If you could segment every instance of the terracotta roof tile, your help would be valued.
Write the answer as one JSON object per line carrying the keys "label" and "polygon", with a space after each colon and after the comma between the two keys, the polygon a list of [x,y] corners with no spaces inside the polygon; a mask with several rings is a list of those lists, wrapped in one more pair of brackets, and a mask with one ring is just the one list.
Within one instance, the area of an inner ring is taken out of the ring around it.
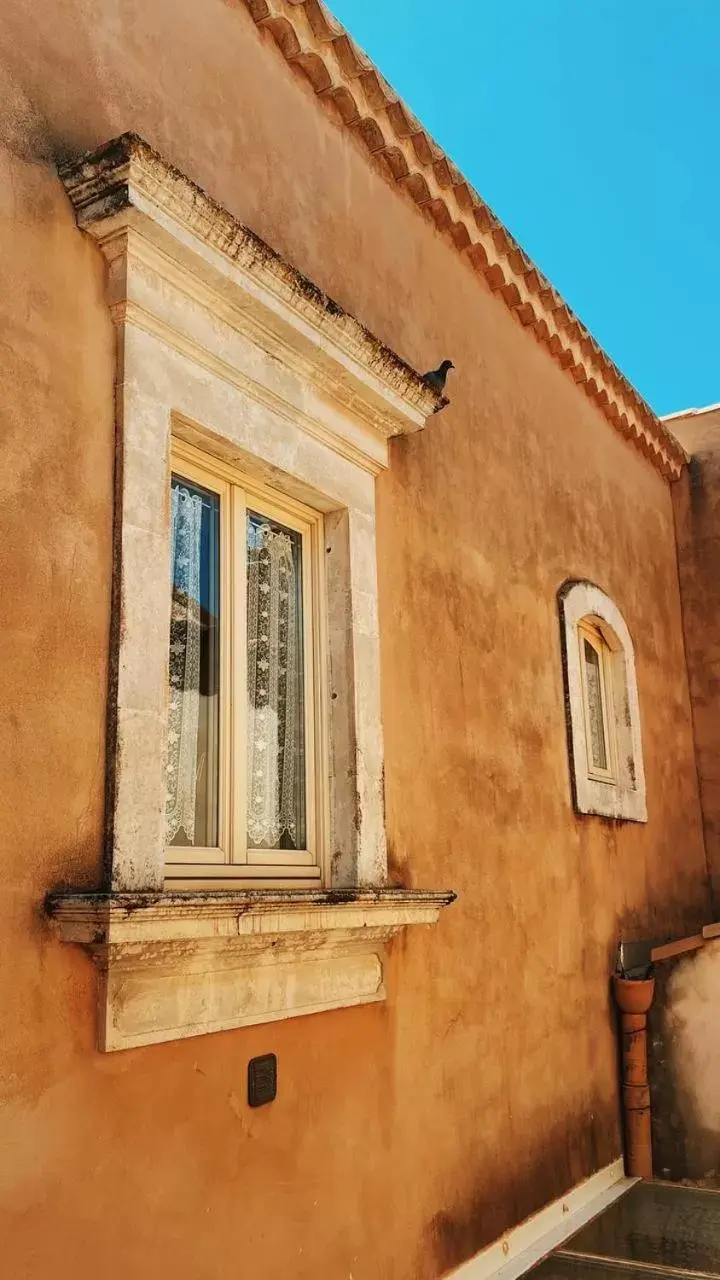
{"label": "terracotta roof tile", "polygon": [[345,125],[361,138],[369,153],[385,161],[388,171],[441,231],[449,233],[456,247],[485,278],[491,289],[595,402],[615,428],[632,441],[671,480],[678,477],[688,457],[682,446],[605,352],[450,159],[436,143],[341,24],[319,0],[243,0],[258,26],[269,31],[286,60],[305,74],[320,99],[331,99]]}

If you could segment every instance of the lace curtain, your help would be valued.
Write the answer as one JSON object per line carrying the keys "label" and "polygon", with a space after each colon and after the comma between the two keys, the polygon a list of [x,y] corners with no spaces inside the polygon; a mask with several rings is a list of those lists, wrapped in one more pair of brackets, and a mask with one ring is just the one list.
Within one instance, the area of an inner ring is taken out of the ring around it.
{"label": "lace curtain", "polygon": [[174,483],[171,492],[172,595],[169,662],[169,683],[170,687],[166,803],[167,843],[171,842],[182,831],[188,844],[193,844],[195,839],[196,788],[200,694],[201,617],[200,598],[202,496]]}
{"label": "lace curtain", "polygon": [[602,693],[601,657],[585,638],[584,645],[587,695],[592,763],[594,767],[605,770],[608,763],[605,736]]}
{"label": "lace curtain", "polygon": [[301,565],[299,536],[255,514],[249,514],[247,529],[248,679],[248,846],[258,848],[303,848],[305,843],[302,663],[299,594]]}

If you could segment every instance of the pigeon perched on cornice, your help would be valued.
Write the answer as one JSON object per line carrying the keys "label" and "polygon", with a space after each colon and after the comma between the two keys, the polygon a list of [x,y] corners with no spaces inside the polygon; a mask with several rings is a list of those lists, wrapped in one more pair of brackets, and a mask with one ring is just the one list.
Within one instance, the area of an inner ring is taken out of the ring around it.
{"label": "pigeon perched on cornice", "polygon": [[434,390],[438,392],[444,391],[448,372],[456,367],[450,359],[444,359],[437,369],[429,371],[423,375],[423,381]]}

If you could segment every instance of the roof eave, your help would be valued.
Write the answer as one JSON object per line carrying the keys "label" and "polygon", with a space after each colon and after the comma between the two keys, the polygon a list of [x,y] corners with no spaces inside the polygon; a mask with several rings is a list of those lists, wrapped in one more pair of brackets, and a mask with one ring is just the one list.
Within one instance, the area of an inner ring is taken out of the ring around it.
{"label": "roof eave", "polygon": [[408,192],[417,206],[451,237],[454,245],[523,326],[543,344],[555,360],[592,399],[617,431],[634,443],[669,481],[679,478],[687,456],[677,440],[602,348],[485,202],[392,89],[368,57],[320,0],[243,0],[257,25],[269,31],[288,63],[302,71],[322,101],[332,101],[345,126],[363,141],[373,159],[383,159],[394,180]]}

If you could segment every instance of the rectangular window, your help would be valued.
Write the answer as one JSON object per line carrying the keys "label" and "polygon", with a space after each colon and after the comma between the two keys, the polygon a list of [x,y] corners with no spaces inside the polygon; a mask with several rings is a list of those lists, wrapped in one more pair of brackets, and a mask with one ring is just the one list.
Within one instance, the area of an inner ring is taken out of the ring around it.
{"label": "rectangular window", "polygon": [[588,776],[607,781],[614,781],[612,727],[609,716],[609,708],[611,704],[611,677],[609,649],[601,634],[589,625],[581,625],[578,629],[580,648]]}
{"label": "rectangular window", "polygon": [[320,591],[322,516],[184,444],[177,444],[173,451],[171,489],[171,603],[166,814],[167,834],[167,875],[174,883],[246,879],[255,885],[319,880],[322,860],[326,793],[322,725],[323,696]]}

